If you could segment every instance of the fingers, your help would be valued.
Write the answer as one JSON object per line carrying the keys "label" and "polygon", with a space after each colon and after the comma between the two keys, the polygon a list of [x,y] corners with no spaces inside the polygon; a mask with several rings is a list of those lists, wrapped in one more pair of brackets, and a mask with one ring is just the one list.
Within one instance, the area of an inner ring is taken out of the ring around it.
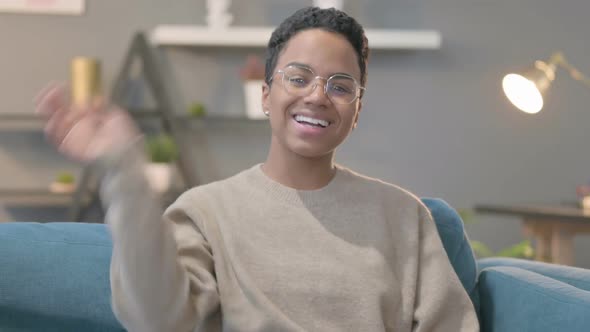
{"label": "fingers", "polygon": [[75,160],[85,162],[90,161],[106,153],[111,149],[127,143],[131,137],[138,135],[138,131],[132,122],[124,111],[113,105],[111,111],[107,111],[107,102],[102,98],[95,98],[91,102],[80,105],[71,105],[67,97],[65,85],[60,83],[49,83],[34,99],[36,112],[46,118],[45,133],[47,138],[62,154]]}
{"label": "fingers", "polygon": [[67,110],[60,110],[54,113],[49,119],[45,129],[45,133],[49,140],[59,146],[68,134],[78,122],[84,121],[90,112],[88,111],[76,108],[74,108]]}
{"label": "fingers", "polygon": [[48,119],[45,125],[44,130],[45,135],[49,141],[55,144],[59,144],[60,141],[56,138],[59,136],[57,132],[64,117],[66,116],[67,112],[63,110],[59,111],[55,111]]}
{"label": "fingers", "polygon": [[61,152],[75,159],[87,162],[92,161],[111,152],[116,149],[129,145],[141,135],[133,122],[125,112],[115,107],[111,110],[102,112],[90,112],[82,119],[74,125],[64,138],[59,147]]}
{"label": "fingers", "polygon": [[107,103],[104,97],[100,96],[95,96],[97,97],[94,97],[90,104],[90,110],[93,111],[101,111],[106,109],[107,107]]}
{"label": "fingers", "polygon": [[63,84],[51,84],[41,92],[37,98],[37,113],[42,114],[47,120],[45,127],[45,134],[50,142],[59,147],[64,139],[76,124],[81,121],[90,114],[100,114],[104,109],[105,101],[102,99],[93,100],[91,103],[82,105],[71,105],[65,102],[65,88]]}
{"label": "fingers", "polygon": [[96,136],[97,132],[100,128],[102,120],[102,116],[98,113],[89,113],[84,116],[73,124],[65,134],[58,146],[58,150],[63,154],[71,158],[81,161],[89,161],[95,158],[88,155],[88,148],[97,137]]}
{"label": "fingers", "polygon": [[65,98],[65,85],[61,83],[52,83],[43,89],[34,100],[36,113],[45,116],[49,116],[60,109],[65,107],[66,103]]}
{"label": "fingers", "polygon": [[60,83],[55,81],[51,81],[41,89],[33,99],[33,104],[37,105],[40,101],[43,96],[52,89],[59,85]]}

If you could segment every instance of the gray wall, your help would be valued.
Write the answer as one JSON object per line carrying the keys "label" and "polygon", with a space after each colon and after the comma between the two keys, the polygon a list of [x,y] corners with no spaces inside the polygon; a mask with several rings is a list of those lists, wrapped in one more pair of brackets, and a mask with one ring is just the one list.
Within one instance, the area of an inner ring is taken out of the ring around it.
{"label": "gray wall", "polygon": [[[500,80],[505,72],[525,66],[538,58],[547,58],[554,50],[563,50],[570,62],[590,74],[590,44],[585,42],[590,27],[586,15],[590,10],[590,2],[583,0],[550,1],[546,0],[497,1],[347,0],[344,8],[368,28],[424,28],[441,30],[444,46],[438,51],[399,52],[375,52],[370,61],[368,89],[359,126],[339,152],[337,160],[359,171],[403,186],[422,196],[441,196],[457,208],[468,208],[479,203],[554,202],[575,200],[575,186],[590,180],[588,90],[561,71],[552,89],[544,111],[536,116],[516,112],[501,95]],[[0,14],[0,38],[3,42],[0,66],[0,112],[32,112],[30,99],[49,80],[66,78],[69,59],[78,53],[100,56],[105,63],[105,81],[111,82],[125,53],[128,41],[135,30],[148,29],[159,23],[204,23],[204,1],[105,1],[89,1],[86,15],[77,17],[14,15]],[[233,51],[172,49],[168,54],[185,104],[197,100],[204,102],[211,113],[237,114],[241,112],[242,92],[236,73],[244,55],[258,50]],[[57,156],[36,131],[0,133],[0,172],[2,187],[26,186],[33,187],[48,183],[57,169],[77,167]],[[215,164],[220,168],[217,176],[227,176],[263,159],[268,145],[268,128],[260,124],[241,126],[217,124],[208,130]],[[234,0],[232,7],[238,25],[275,25],[294,9],[311,1]],[[495,249],[520,241],[522,237],[517,219],[480,215],[477,224],[468,226],[470,237],[488,243]],[[579,237],[576,241],[577,265],[590,268],[590,238]],[[36,218],[30,212],[25,218]]]}

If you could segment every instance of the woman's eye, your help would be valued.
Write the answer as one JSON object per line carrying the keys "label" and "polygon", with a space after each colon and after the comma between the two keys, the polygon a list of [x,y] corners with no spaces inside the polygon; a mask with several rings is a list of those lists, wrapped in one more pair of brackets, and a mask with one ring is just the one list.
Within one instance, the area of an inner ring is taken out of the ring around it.
{"label": "woman's eye", "polygon": [[347,94],[351,93],[350,89],[345,86],[337,85],[333,85],[330,89],[336,93],[341,94]]}
{"label": "woman's eye", "polygon": [[301,77],[290,77],[289,80],[290,83],[296,85],[302,86],[307,84],[307,80],[305,78]]}

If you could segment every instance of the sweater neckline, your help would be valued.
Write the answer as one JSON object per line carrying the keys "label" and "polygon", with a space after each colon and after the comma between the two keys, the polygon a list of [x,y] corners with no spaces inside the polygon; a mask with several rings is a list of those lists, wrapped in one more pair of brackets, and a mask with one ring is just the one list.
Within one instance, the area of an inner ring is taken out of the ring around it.
{"label": "sweater neckline", "polygon": [[262,163],[256,165],[252,168],[253,180],[264,190],[274,197],[280,199],[293,203],[298,202],[312,202],[327,193],[334,192],[334,188],[340,180],[342,169],[339,165],[335,165],[335,173],[332,179],[324,186],[320,188],[311,190],[300,190],[282,184],[269,177],[262,169]]}

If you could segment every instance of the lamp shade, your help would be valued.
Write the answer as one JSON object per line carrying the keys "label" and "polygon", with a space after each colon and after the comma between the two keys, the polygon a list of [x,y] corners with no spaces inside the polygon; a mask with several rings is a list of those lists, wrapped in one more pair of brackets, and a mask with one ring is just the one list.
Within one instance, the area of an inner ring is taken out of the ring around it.
{"label": "lamp shade", "polygon": [[542,61],[536,61],[534,67],[519,73],[510,73],[503,77],[502,84],[504,93],[511,103],[524,112],[533,114],[538,112],[542,109],[544,102],[543,100],[545,93],[554,79],[556,66],[551,62],[548,64]]}

